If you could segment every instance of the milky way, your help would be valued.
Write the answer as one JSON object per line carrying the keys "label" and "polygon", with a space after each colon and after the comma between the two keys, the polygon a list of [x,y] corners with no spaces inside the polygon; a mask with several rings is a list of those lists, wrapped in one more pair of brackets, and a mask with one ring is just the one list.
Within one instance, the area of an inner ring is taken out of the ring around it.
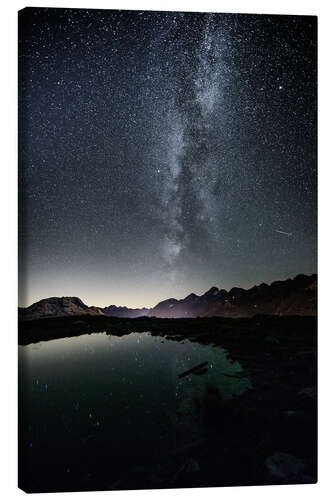
{"label": "milky way", "polygon": [[202,293],[213,285],[229,288],[235,285],[244,287],[316,271],[316,183],[316,17],[236,15],[27,8],[19,13],[19,102],[20,274],[21,304],[25,305],[47,296],[77,295],[89,304],[106,305],[150,306],[167,297],[182,297],[191,292]]}

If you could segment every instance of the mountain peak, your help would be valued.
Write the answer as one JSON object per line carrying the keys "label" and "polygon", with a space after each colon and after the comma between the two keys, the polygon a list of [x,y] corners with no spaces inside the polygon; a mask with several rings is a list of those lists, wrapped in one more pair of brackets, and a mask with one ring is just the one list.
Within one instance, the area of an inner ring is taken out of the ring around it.
{"label": "mountain peak", "polygon": [[198,294],[197,296],[195,293],[191,293],[183,299],[185,301],[194,300],[198,298]]}
{"label": "mountain peak", "polygon": [[203,296],[207,296],[216,295],[218,294],[219,290],[216,286],[212,286],[208,291],[203,294]]}
{"label": "mountain peak", "polygon": [[26,308],[21,308],[19,314],[21,319],[28,320],[45,318],[50,317],[60,317],[74,315],[81,315],[85,314],[94,315],[104,315],[101,309],[93,306],[89,307],[78,297],[72,297],[64,296],[62,297],[50,297],[39,301]]}

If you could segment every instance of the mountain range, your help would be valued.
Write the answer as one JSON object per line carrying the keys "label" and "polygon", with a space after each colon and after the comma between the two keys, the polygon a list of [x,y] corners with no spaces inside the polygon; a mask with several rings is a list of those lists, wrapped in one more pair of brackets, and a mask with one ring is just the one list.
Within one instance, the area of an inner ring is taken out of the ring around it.
{"label": "mountain range", "polygon": [[222,316],[227,317],[249,317],[259,314],[282,315],[317,315],[317,274],[309,276],[299,275],[294,278],[283,281],[276,281],[269,285],[265,283],[246,289],[235,287],[228,291],[214,286],[202,295],[190,294],[183,299],[170,298],[160,302],[154,308],[143,308],[133,309],[122,306],[111,305],[107,307],[86,306],[79,297],[54,297],[43,299],[25,308],[19,308],[19,320],[27,320],[74,315],[101,315],[134,318],[142,316],[165,318]]}

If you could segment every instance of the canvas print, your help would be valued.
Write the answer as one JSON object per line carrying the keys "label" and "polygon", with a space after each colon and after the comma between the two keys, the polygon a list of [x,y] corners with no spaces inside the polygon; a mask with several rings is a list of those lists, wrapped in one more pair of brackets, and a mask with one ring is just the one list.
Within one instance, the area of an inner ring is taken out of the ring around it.
{"label": "canvas print", "polygon": [[25,8],[19,12],[19,287],[18,333],[19,371],[19,487],[27,492],[51,492],[291,484],[315,483],[317,479],[317,18],[309,16],[41,8]]}

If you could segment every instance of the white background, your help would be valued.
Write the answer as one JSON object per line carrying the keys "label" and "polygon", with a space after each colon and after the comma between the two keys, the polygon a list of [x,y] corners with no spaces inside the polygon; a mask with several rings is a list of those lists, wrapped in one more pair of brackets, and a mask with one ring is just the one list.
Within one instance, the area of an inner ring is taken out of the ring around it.
{"label": "white background", "polygon": [[[204,489],[139,491],[135,492],[98,492],[55,494],[57,498],[110,498],[128,500],[152,500],[172,497],[199,500],[209,495],[212,500],[222,497],[226,499],[294,499],[333,498],[333,415],[332,411],[333,403],[333,332],[331,314],[333,310],[333,282],[332,269],[333,213],[331,200],[333,196],[332,154],[333,136],[332,118],[333,66],[333,31],[332,8],[329,1],[283,0],[271,2],[254,0],[241,1],[181,0],[139,0],[135,1],[101,0],[23,2],[15,0],[1,7],[1,57],[0,61],[1,107],[0,207],[1,225],[0,263],[1,269],[0,294],[0,371],[0,494],[4,499],[20,498],[26,494],[17,489],[17,358],[16,303],[17,291],[17,84],[17,11],[26,6],[135,9],[150,10],[175,10],[229,12],[319,15],[319,245],[319,481],[317,485],[295,486],[219,488]],[[41,494],[38,499],[43,500],[47,495]]]}

